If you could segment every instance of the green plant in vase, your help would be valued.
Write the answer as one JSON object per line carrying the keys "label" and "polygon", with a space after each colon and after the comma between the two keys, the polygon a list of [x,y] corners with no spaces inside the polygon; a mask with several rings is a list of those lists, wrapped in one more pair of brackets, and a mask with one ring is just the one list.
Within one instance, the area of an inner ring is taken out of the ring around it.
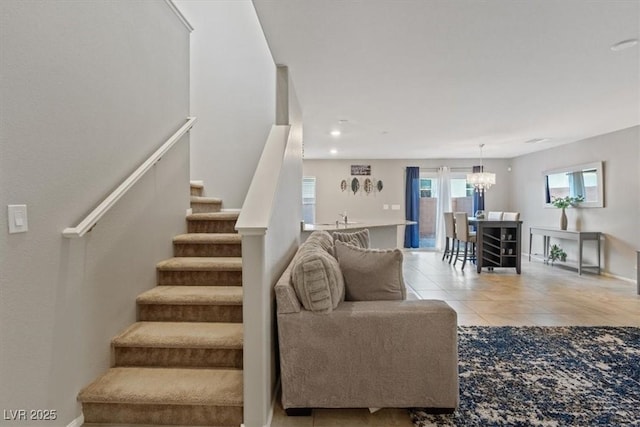
{"label": "green plant in vase", "polygon": [[554,196],[551,203],[554,207],[562,209],[561,219],[560,226],[561,230],[567,230],[567,218],[566,214],[565,209],[571,206],[575,206],[579,203],[584,201],[584,195],[580,195],[574,197],[568,196],[560,198]]}
{"label": "green plant in vase", "polygon": [[558,261],[564,262],[566,261],[567,255],[565,251],[561,249],[558,245],[555,244],[551,246],[549,254],[549,260],[550,260],[552,265],[553,265],[555,261],[560,260]]}

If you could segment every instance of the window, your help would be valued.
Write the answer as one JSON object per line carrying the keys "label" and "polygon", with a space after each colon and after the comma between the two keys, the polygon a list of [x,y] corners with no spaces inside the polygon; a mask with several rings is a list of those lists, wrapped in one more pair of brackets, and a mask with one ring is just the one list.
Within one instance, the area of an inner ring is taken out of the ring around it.
{"label": "window", "polygon": [[304,223],[311,224],[315,223],[316,203],[316,177],[303,177],[302,188],[302,218]]}
{"label": "window", "polygon": [[437,191],[437,180],[429,178],[420,178],[420,198],[429,198],[436,197]]}
{"label": "window", "polygon": [[474,189],[472,185],[466,182],[466,175],[455,174],[455,175],[451,177],[451,189],[452,211],[455,212],[467,212],[468,215],[473,216],[473,199]]}
{"label": "window", "polygon": [[456,198],[473,197],[474,189],[472,185],[466,182],[466,178],[451,178],[451,197]]}

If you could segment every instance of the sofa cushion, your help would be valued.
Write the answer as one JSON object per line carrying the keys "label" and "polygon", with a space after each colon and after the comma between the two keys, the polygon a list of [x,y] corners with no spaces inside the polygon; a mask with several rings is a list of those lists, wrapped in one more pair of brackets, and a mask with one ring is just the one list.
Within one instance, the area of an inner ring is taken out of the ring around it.
{"label": "sofa cushion", "polygon": [[333,238],[329,232],[325,231],[315,231],[310,234],[306,241],[301,245],[299,249],[303,250],[306,248],[319,248],[331,253],[334,245]]}
{"label": "sofa cushion", "polygon": [[338,241],[349,243],[354,240],[356,240],[359,247],[364,248],[370,248],[370,238],[368,228],[363,230],[352,232],[333,232],[333,244]]}
{"label": "sofa cushion", "polygon": [[346,300],[355,301],[378,300],[406,300],[406,290],[403,278],[403,253],[398,249],[387,250],[365,249],[346,244],[340,241],[335,241],[335,254],[344,277]]}
{"label": "sofa cushion", "polygon": [[316,312],[331,312],[344,298],[344,280],[337,260],[324,249],[308,247],[299,251],[293,264],[291,279],[297,296],[305,309]]}

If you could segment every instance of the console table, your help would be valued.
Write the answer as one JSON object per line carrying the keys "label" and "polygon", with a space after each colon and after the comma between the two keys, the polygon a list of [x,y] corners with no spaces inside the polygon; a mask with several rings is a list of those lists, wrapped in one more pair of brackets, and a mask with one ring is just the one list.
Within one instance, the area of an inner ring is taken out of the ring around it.
{"label": "console table", "polygon": [[[550,239],[553,238],[576,241],[578,242],[578,258],[577,269],[580,276],[584,268],[594,268],[599,275],[601,271],[600,241],[602,232],[589,232],[569,230],[562,230],[558,228],[546,227],[530,227],[529,246],[529,261],[531,260],[532,244],[532,235],[542,235],[544,248],[544,261],[548,262],[549,249]],[[597,265],[583,265],[583,242],[589,240],[596,241],[597,253]]]}

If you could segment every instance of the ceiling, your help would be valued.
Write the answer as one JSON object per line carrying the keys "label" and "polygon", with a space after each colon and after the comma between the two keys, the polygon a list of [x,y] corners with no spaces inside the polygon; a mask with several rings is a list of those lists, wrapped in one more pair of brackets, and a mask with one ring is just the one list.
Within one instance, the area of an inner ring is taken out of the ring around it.
{"label": "ceiling", "polygon": [[[638,45],[622,51],[611,51],[611,45],[624,40],[640,38],[640,0],[552,0],[540,1],[486,0],[252,0],[276,63],[287,65],[304,114],[304,158],[471,158],[480,156],[479,144],[485,144],[484,157],[509,158],[640,124],[640,50]],[[544,142],[526,144],[526,140],[550,138]],[[330,136],[330,130],[341,129],[340,137]]]}

